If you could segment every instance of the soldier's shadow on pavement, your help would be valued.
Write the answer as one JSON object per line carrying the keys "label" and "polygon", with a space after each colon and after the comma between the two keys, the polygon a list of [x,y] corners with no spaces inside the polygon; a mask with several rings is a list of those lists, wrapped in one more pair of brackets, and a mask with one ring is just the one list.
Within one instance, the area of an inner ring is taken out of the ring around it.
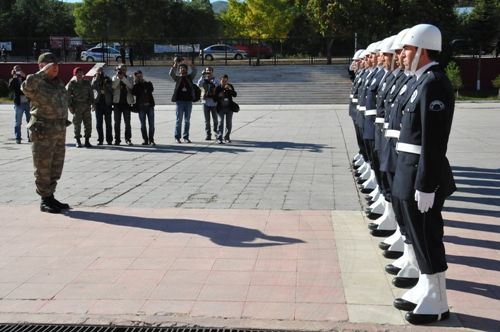
{"label": "soldier's shadow on pavement", "polygon": [[[91,148],[96,150],[119,151],[133,153],[169,153],[190,154],[194,154],[199,152],[208,153],[222,152],[235,154],[240,153],[249,152],[248,150],[240,148],[234,147],[228,144],[222,146],[214,144],[206,145],[181,144],[175,145],[168,145],[158,144],[155,146],[144,146],[140,145],[128,146],[123,145],[117,146],[110,146],[104,145]],[[74,144],[66,144],[67,147],[74,147]]]}
{"label": "soldier's shadow on pavement", "polygon": [[317,153],[322,152],[323,149],[334,149],[326,144],[306,143],[301,143],[286,141],[254,141],[238,140],[234,140],[232,145],[241,147],[258,148],[270,149],[281,150],[295,150],[299,151],[304,150],[309,152],[313,152]]}
{"label": "soldier's shadow on pavement", "polygon": [[473,330],[482,331],[499,331],[500,321],[498,320],[482,317],[475,316],[467,314],[461,313],[454,313],[461,324],[461,327],[468,328]]}
{"label": "soldier's shadow on pavement", "polygon": [[209,221],[188,219],[164,218],[150,218],[95,212],[91,212],[74,210],[70,210],[65,214],[71,218],[96,222],[120,226],[140,228],[170,233],[183,233],[200,235],[210,239],[214,243],[221,246],[254,248],[303,243],[306,242],[297,238],[267,235],[259,230],[255,229]]}
{"label": "soldier's shadow on pavement", "polygon": [[[443,210],[453,212],[477,215],[500,217],[500,184],[500,169],[492,169],[473,167],[452,166],[452,168],[457,186],[457,191],[447,199],[455,204],[454,206],[445,206]],[[459,202],[464,202],[482,205],[492,206],[494,208],[484,208],[486,209],[456,206]]]}
{"label": "soldier's shadow on pavement", "polygon": [[[492,259],[479,257],[467,256],[453,255],[447,254],[446,257],[448,262],[450,263],[463,265],[476,268],[487,270],[500,272],[500,261]],[[496,289],[500,291],[500,288]]]}

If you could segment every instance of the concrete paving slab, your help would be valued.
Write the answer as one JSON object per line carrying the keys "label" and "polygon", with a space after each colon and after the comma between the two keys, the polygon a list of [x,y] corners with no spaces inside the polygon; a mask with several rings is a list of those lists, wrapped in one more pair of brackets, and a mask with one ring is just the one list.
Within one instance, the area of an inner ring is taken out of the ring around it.
{"label": "concrete paving slab", "polygon": [[[349,166],[355,147],[355,139],[345,105],[247,105],[235,120],[234,144],[221,146],[203,140],[202,116],[192,115],[193,144],[174,144],[171,137],[174,115],[171,105],[157,107],[158,147],[110,147],[77,149],[70,145],[72,133],[68,132],[67,160],[57,194],[58,198],[69,201],[74,209],[66,215],[45,215],[38,211],[33,179],[29,144],[14,144],[11,132],[12,113],[9,106],[0,106],[0,181],[4,184],[0,196],[0,321],[68,322],[168,324],[318,330],[330,329],[351,330],[496,330],[500,314],[498,224],[499,216],[499,155],[494,151],[499,137],[493,123],[500,121],[500,106],[494,103],[471,104],[458,104],[449,149],[449,157],[457,180],[458,190],[445,205],[445,241],[448,257],[448,293],[452,316],[450,320],[428,327],[411,327],[405,324],[402,314],[391,306],[392,298],[401,295],[401,290],[393,288],[382,267],[390,261],[381,256],[377,238],[370,237],[367,230],[368,220],[363,217],[364,197],[356,191]],[[137,120],[133,124],[133,137],[140,137]]]}

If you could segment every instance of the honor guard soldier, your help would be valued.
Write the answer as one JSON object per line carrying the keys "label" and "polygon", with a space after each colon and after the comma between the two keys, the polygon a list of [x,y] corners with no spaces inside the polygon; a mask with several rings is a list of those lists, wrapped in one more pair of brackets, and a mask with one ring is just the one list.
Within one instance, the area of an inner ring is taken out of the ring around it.
{"label": "honor guard soldier", "polygon": [[414,246],[417,263],[421,273],[417,284],[400,298],[396,299],[394,305],[400,309],[409,311],[405,316],[406,320],[413,324],[425,324],[449,318],[449,311],[446,294],[445,273],[447,266],[443,241],[443,219],[441,213],[445,199],[454,192],[456,188],[450,165],[446,157],[447,145],[451,128],[454,109],[454,93],[450,82],[436,61],[442,46],[441,33],[437,27],[429,24],[420,24],[411,28],[402,40],[404,47],[404,60],[417,79],[410,93],[410,98],[405,104],[400,133],[397,145],[398,157],[393,187],[393,199],[397,199],[400,212],[404,219],[408,235]]}
{"label": "honor guard soldier", "polygon": [[54,198],[57,182],[61,176],[64,163],[65,153],[66,127],[70,123],[68,119],[68,96],[63,81],[58,77],[59,69],[57,60],[52,53],[43,53],[38,57],[39,71],[28,76],[21,86],[23,93],[31,100],[31,117],[28,127],[31,131],[33,163],[34,162],[36,191],[41,197],[41,203],[40,208],[42,212],[57,213],[69,208],[68,204],[60,202]]}
{"label": "honor guard soldier", "polygon": [[352,87],[350,96],[349,109],[349,114],[353,122],[358,145],[359,149],[358,154],[354,156],[353,161],[354,167],[362,158],[361,147],[363,146],[362,139],[359,134],[356,125],[355,121],[357,112],[358,98],[359,91],[367,72],[365,71],[361,55],[365,49],[360,49],[354,54],[353,59],[354,66],[355,76]]}

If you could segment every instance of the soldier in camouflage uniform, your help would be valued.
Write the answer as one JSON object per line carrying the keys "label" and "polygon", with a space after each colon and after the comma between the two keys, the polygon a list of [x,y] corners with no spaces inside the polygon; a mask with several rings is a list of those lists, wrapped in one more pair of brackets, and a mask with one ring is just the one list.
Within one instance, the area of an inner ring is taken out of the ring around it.
{"label": "soldier in camouflage uniform", "polygon": [[92,124],[91,110],[95,110],[94,101],[94,95],[89,81],[83,79],[84,75],[83,71],[79,66],[73,69],[73,77],[67,85],[68,94],[69,100],[68,99],[69,110],[73,115],[74,130],[77,147],[82,147],[81,139],[81,124],[83,120],[84,127],[85,147],[92,147],[89,140],[91,136]]}
{"label": "soldier in camouflage uniform", "polygon": [[31,117],[28,127],[31,131],[33,163],[34,161],[36,191],[41,197],[41,203],[40,208],[42,212],[59,213],[65,209],[69,209],[69,205],[58,201],[54,197],[57,182],[60,178],[64,164],[65,150],[66,126],[71,123],[68,120],[68,96],[63,82],[58,76],[59,68],[55,56],[51,53],[44,53],[39,56],[38,60],[40,71],[34,74],[28,75],[21,87],[23,92],[31,100]]}

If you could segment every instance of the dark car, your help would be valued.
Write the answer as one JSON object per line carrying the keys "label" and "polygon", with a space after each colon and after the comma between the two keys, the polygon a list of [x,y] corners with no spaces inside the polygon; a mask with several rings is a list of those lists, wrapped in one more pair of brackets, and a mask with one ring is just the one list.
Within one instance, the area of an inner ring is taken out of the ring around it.
{"label": "dark car", "polygon": [[273,51],[272,47],[266,44],[236,44],[238,45],[234,45],[234,47],[244,51],[247,52],[247,53],[249,57],[270,58],[273,56]]}

